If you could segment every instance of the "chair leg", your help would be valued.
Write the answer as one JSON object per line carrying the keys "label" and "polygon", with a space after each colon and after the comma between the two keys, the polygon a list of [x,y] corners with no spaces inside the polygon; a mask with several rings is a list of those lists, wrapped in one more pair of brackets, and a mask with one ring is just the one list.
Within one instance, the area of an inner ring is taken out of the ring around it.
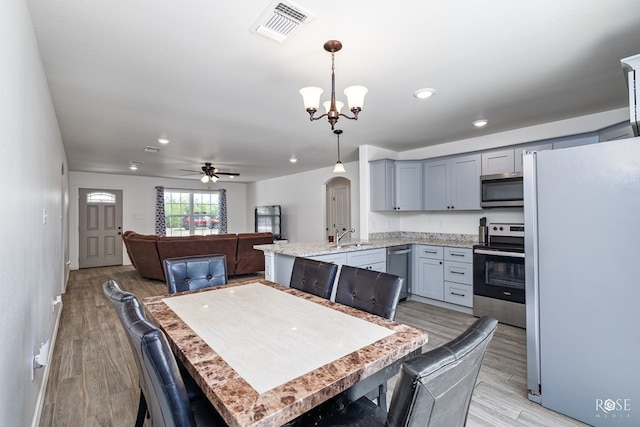
{"label": "chair leg", "polygon": [[146,400],[142,391],[141,389],[140,391],[140,397],[138,411],[135,424],[135,427],[143,427],[145,419],[147,415],[147,407]]}
{"label": "chair leg", "polygon": [[387,385],[386,380],[384,383],[379,385],[378,390],[378,406],[385,411],[387,411],[387,400],[386,396],[387,392]]}

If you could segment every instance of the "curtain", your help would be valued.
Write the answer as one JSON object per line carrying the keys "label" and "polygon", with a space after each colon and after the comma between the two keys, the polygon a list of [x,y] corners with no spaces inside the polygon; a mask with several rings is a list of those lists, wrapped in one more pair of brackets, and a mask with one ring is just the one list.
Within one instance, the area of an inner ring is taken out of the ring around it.
{"label": "curtain", "polygon": [[155,231],[156,235],[161,236],[165,236],[166,234],[165,203],[164,196],[164,186],[156,186],[156,208],[155,227]]}
{"label": "curtain", "polygon": [[226,193],[226,189],[219,189],[219,228],[218,233],[223,234],[227,233],[227,212]]}

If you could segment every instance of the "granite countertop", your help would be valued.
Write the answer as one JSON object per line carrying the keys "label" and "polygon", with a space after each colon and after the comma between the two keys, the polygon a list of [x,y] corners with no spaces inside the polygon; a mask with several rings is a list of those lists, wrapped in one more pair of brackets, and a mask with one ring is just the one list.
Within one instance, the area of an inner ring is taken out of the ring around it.
{"label": "granite countertop", "polygon": [[283,255],[304,257],[381,248],[400,245],[414,244],[430,245],[463,248],[471,248],[478,243],[477,235],[463,234],[437,233],[397,232],[395,233],[380,233],[372,234],[368,240],[353,239],[349,241],[342,242],[340,248],[325,241],[317,242],[301,242],[255,245],[255,249],[271,254],[275,253]]}

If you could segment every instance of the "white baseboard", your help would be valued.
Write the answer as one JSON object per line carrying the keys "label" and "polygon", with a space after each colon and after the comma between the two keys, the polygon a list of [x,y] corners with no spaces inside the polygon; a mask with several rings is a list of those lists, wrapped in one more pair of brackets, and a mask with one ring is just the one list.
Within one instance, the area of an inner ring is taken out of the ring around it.
{"label": "white baseboard", "polygon": [[51,362],[53,355],[62,311],[63,303],[57,304],[57,311],[53,334],[51,338],[50,350],[48,355],[48,359],[46,364],[38,396],[36,403],[36,409],[33,418],[32,427],[37,427],[39,426],[43,408],[45,399],[45,395],[50,372]]}

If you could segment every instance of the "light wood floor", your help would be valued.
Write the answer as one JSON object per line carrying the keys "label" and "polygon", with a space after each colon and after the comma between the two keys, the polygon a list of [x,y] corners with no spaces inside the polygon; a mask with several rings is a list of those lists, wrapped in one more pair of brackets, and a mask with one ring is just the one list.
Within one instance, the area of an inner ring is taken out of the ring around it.
{"label": "light wood floor", "polygon": [[[55,346],[40,426],[134,426],[139,394],[136,367],[119,319],[102,293],[102,283],[112,278],[124,289],[134,293],[141,298],[167,293],[163,282],[142,279],[131,266],[72,270],[66,292],[63,296],[63,306],[59,331]],[[467,426],[585,426],[579,422],[543,408],[527,399],[525,330],[500,324],[490,345],[472,399]],[[427,351],[455,337],[474,321],[474,317],[449,310],[411,301],[400,304],[396,320],[429,331],[429,343],[422,349]],[[391,382],[388,393],[394,389]]]}

